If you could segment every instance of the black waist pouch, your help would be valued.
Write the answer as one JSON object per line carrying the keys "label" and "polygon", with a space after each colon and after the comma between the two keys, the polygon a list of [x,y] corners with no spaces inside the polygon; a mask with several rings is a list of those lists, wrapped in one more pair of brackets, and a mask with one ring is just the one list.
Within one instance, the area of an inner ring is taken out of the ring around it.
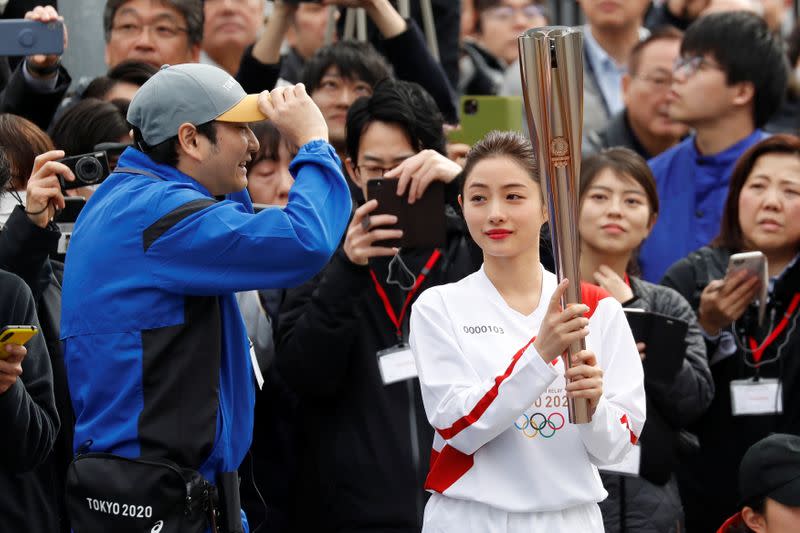
{"label": "black waist pouch", "polygon": [[106,453],[86,453],[75,458],[68,468],[66,479],[66,495],[67,509],[74,533],[205,533],[210,527],[213,532],[216,528],[214,517],[216,500],[216,488],[195,470],[182,468],[170,461],[162,459],[130,459]]}

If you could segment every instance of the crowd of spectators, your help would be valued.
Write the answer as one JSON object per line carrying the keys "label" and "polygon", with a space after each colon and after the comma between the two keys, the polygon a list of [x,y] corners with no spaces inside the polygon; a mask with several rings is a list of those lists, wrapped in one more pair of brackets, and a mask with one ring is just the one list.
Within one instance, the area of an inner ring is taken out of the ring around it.
{"label": "crowd of spectators", "polygon": [[[105,0],[101,27],[64,28],[64,46],[75,32],[95,33],[109,70],[73,80],[58,54],[0,58],[0,325],[35,325],[40,331],[24,346],[0,346],[0,408],[6,429],[0,448],[0,531],[86,532],[70,522],[67,479],[75,457],[90,452],[170,460],[222,486],[233,472],[242,521],[221,514],[220,532],[366,531],[419,532],[423,525],[435,434],[417,378],[387,379],[384,356],[407,346],[412,305],[427,288],[459,281],[482,268],[483,256],[463,218],[460,184],[469,147],[447,140],[460,123],[462,99],[478,96],[512,100],[522,113],[518,36],[528,28],[558,24],[556,3],[542,0],[322,0]],[[648,362],[648,345],[637,343],[644,370],[647,414],[633,470],[600,469],[607,498],[599,503],[607,533],[800,532],[800,328],[800,30],[793,2],[780,0],[579,0],[583,37],[583,136],[579,212],[581,282],[599,286],[623,306],[686,323],[675,372]],[[369,182],[395,178],[410,203],[441,187],[445,240],[437,247],[403,249],[384,242],[403,236],[370,195]],[[0,0],[0,17],[58,24],[70,4],[39,6],[34,0]],[[202,116],[196,94],[218,103],[210,81],[244,99]],[[760,251],[766,273],[727,271],[733,254]],[[87,179],[77,159],[100,160],[101,184]],[[541,240],[541,263],[553,269],[549,240]],[[769,399],[747,403],[751,391]]]}

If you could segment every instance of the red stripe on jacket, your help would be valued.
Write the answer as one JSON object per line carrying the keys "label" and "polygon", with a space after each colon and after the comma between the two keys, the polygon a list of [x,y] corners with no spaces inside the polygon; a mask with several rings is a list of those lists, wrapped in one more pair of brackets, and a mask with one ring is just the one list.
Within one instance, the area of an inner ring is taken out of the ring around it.
{"label": "red stripe on jacket", "polygon": [[500,385],[510,376],[517,362],[528,347],[534,342],[536,337],[534,337],[522,348],[514,355],[510,364],[502,375],[495,378],[495,382],[491,389],[485,393],[468,414],[458,419],[454,424],[447,428],[437,429],[437,431],[443,438],[447,440],[451,439],[464,429],[476,422],[489,407],[498,394]]}
{"label": "red stripe on jacket", "polygon": [[430,463],[430,469],[424,487],[427,490],[433,490],[437,492],[442,493],[455,483],[459,479],[470,470],[474,463],[473,456],[463,453],[448,445],[445,445],[440,452],[432,449]]}

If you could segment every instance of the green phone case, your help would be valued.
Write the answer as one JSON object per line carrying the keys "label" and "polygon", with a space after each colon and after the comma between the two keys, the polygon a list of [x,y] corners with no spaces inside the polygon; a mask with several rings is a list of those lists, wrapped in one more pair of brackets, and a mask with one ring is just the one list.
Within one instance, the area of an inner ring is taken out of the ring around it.
{"label": "green phone case", "polygon": [[492,130],[522,132],[522,120],[524,111],[521,97],[463,95],[460,101],[461,120],[460,129],[452,131],[448,136],[448,141],[473,145],[481,139]]}

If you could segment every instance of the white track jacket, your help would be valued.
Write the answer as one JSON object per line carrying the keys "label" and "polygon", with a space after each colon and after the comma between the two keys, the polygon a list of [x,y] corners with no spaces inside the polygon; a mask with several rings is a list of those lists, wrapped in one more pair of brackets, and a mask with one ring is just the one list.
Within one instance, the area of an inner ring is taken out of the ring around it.
{"label": "white track jacket", "polygon": [[559,358],[547,365],[532,345],[557,283],[555,275],[543,269],[542,293],[538,308],[527,317],[510,308],[482,269],[456,283],[430,288],[421,295],[413,307],[410,326],[410,342],[416,362],[426,414],[435,431],[430,470],[425,488],[449,497],[480,502],[510,512],[546,512],[603,500],[607,495],[595,466],[618,463],[637,441],[645,421],[645,396],[642,365],[628,323],[619,303],[601,288],[582,284],[583,302],[591,308],[587,348],[594,352],[603,371],[603,395],[589,424],[573,425],[568,422],[563,361]]}

